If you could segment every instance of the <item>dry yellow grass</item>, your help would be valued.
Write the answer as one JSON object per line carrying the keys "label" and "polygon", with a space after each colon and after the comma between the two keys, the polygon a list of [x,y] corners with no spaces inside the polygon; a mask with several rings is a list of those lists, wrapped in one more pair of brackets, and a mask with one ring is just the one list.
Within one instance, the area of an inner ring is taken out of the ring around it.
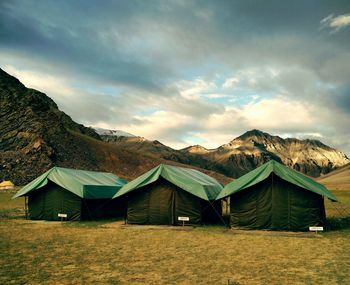
{"label": "dry yellow grass", "polygon": [[[206,227],[198,228],[125,226],[120,222],[73,222],[69,223],[28,221],[10,216],[0,219],[0,284],[228,284],[228,280],[242,284],[350,284],[350,230],[323,233],[316,236],[309,233],[288,233],[257,231],[234,231],[221,227]],[[21,206],[14,200],[13,208]],[[0,207],[8,203],[0,202]],[[0,195],[0,201],[5,198]]]}
{"label": "dry yellow grass", "polygon": [[343,217],[347,216],[350,217],[350,191],[342,190],[336,190],[332,191],[339,201],[339,203],[334,203],[327,199],[325,200],[325,204],[327,217]]}
{"label": "dry yellow grass", "polygon": [[350,164],[348,164],[326,175],[321,176],[315,180],[323,184],[327,187],[332,190],[350,190]]}

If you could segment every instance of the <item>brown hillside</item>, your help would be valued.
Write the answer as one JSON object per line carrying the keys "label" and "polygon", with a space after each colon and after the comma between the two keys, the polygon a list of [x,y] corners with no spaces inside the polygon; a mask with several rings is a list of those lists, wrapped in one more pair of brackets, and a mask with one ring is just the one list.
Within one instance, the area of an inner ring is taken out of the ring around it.
{"label": "brown hillside", "polygon": [[237,178],[263,164],[271,159],[278,161],[288,166],[309,176],[316,177],[321,174],[325,174],[350,162],[345,154],[316,140],[300,140],[292,138],[287,139],[283,139],[277,136],[273,136],[258,130],[252,130],[236,138],[229,143],[221,146],[219,148],[210,150],[198,145],[185,148],[181,150],[175,150],[157,141],[151,141],[141,137],[132,137],[108,135],[101,135],[101,139],[127,149],[143,154],[151,154],[159,158],[169,160],[210,170],[223,174],[230,177]]}
{"label": "brown hillside", "polygon": [[[59,109],[53,100],[41,92],[27,88],[18,80],[0,69],[0,179],[12,180],[16,185],[22,185],[32,180],[53,166],[58,166],[100,171],[109,171],[129,180],[154,167],[160,163],[169,163],[184,166],[185,165],[157,157],[154,153],[150,152],[141,153],[137,151],[102,141],[99,135],[92,129],[76,123],[67,115]],[[230,182],[229,178],[211,171],[204,171],[217,178],[223,183]]]}
{"label": "brown hillside", "polygon": [[350,190],[350,163],[326,175],[322,176],[317,179],[318,182],[323,184],[327,187],[332,190]]}
{"label": "brown hillside", "polygon": [[182,167],[190,167],[203,172],[215,178],[224,185],[232,181],[232,179],[216,172],[184,164],[181,163],[160,158],[156,154],[148,153],[141,154],[135,150],[131,150],[119,145],[97,140],[93,138],[78,134],[79,137],[89,145],[89,148],[95,151],[94,155],[97,159],[99,165],[103,165],[103,170],[117,174],[117,175],[130,181],[131,180],[161,163],[169,164]]}

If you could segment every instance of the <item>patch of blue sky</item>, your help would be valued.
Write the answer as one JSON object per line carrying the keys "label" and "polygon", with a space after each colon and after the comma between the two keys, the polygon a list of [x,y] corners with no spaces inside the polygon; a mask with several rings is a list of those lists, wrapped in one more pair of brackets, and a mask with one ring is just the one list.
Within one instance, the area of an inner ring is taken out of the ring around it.
{"label": "patch of blue sky", "polygon": [[139,116],[149,116],[153,114],[158,111],[161,111],[161,109],[153,107],[147,107],[149,108],[144,108],[136,114]]}
{"label": "patch of blue sky", "polygon": [[190,134],[186,134],[186,135],[181,136],[181,140],[184,142],[192,145],[204,143],[207,141],[197,136],[194,136]]}
{"label": "patch of blue sky", "polygon": [[89,84],[85,82],[83,83],[78,83],[78,82],[74,84],[73,83],[72,87],[86,92],[97,94],[103,94],[117,97],[121,94],[121,90],[120,89],[115,87],[116,86],[104,85]]}
{"label": "patch of blue sky", "polygon": [[226,98],[227,101],[233,103],[237,106],[241,106],[246,105],[250,103],[259,101],[265,99],[269,99],[275,97],[277,94],[274,92],[270,92],[266,91],[262,92],[257,92],[256,90],[247,88],[237,88],[229,94]]}
{"label": "patch of blue sky", "polygon": [[325,89],[330,90],[335,89],[338,87],[333,83],[326,82],[320,81],[316,81],[316,86],[321,89]]}
{"label": "patch of blue sky", "polygon": [[232,68],[228,68],[227,66],[212,60],[208,60],[199,64],[194,65],[190,68],[184,68],[179,70],[178,74],[181,78],[185,78],[190,81],[195,80],[199,78],[204,80],[209,81],[215,82],[218,87],[222,86],[227,78],[232,76],[236,72]]}
{"label": "patch of blue sky", "polygon": [[217,93],[219,94],[206,94],[205,97],[206,100],[211,103],[219,104],[223,104],[225,105],[231,102],[230,100],[231,100],[233,96],[231,95],[223,94]]}

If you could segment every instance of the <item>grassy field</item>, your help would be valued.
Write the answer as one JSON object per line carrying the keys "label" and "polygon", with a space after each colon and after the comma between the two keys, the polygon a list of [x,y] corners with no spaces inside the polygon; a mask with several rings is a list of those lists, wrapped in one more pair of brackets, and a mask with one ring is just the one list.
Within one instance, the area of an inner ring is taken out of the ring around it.
{"label": "grassy field", "polygon": [[[145,226],[126,226],[121,222],[104,221],[100,222],[65,222],[67,223],[23,220],[23,199],[10,200],[10,194],[0,194],[0,284],[233,284],[350,284],[350,229],[326,232],[321,234],[254,231],[240,231],[230,230],[223,227],[203,227],[193,228]],[[336,191],[335,193],[344,204],[350,205],[350,191]],[[327,212],[335,218],[338,214],[332,204],[326,202]]]}

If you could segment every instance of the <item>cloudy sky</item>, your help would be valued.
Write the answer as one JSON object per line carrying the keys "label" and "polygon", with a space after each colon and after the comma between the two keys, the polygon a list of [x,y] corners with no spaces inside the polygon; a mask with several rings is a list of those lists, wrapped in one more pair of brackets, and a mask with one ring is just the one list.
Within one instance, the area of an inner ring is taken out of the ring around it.
{"label": "cloudy sky", "polygon": [[284,137],[317,138],[350,154],[350,1],[221,1],[190,0],[128,1],[97,1],[0,0],[0,67],[21,80],[25,85],[42,91],[55,100],[59,107],[77,121],[86,125],[112,129],[119,129],[151,139],[156,139],[176,149],[194,144],[200,144],[209,148],[218,146],[251,129],[258,129]]}

